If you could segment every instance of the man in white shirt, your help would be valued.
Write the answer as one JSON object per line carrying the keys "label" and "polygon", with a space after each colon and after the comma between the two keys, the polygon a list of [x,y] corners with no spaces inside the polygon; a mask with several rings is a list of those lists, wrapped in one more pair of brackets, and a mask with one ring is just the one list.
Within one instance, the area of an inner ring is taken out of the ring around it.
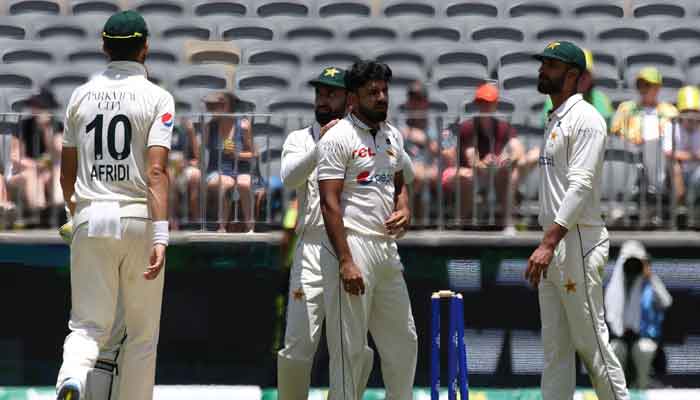
{"label": "man in white shirt", "polygon": [[576,92],[577,82],[586,65],[584,52],[572,42],[559,41],[550,43],[536,58],[542,62],[539,72],[538,92],[550,95],[554,106],[545,131],[545,141],[539,162],[541,170],[539,224],[544,228],[544,238],[529,259],[525,277],[538,289],[545,363],[541,384],[543,400],[572,399],[575,388],[575,353],[579,354],[586,367],[598,398],[602,400],[629,400],[623,371],[608,342],[609,336],[604,317],[601,273],[608,260],[609,246],[608,234],[601,216],[600,201],[601,176],[607,131],[605,121],[599,113]]}
{"label": "man in white shirt", "polygon": [[380,354],[382,371],[388,399],[411,399],[416,365],[417,337],[402,266],[394,238],[407,228],[410,218],[407,190],[402,173],[403,165],[403,140],[399,130],[386,123],[388,100],[388,86],[392,73],[387,65],[372,61],[358,61],[346,75],[346,84],[351,96],[352,112],[328,131],[319,144],[318,174],[321,209],[328,237],[322,244],[320,259],[323,270],[323,287],[330,361],[330,382],[329,399],[360,400],[373,364],[373,353],[368,344],[367,331],[371,332]]}
{"label": "man in white shirt", "polygon": [[324,68],[318,77],[309,83],[315,87],[315,122],[307,128],[291,132],[287,137],[283,145],[281,165],[281,177],[285,187],[296,190],[298,202],[298,216],[296,230],[299,240],[295,249],[290,279],[285,336],[285,347],[278,352],[278,399],[283,400],[308,399],[313,359],[320,339],[321,329],[325,314],[323,298],[323,284],[320,261],[321,242],[326,235],[320,210],[316,169],[318,152],[316,143],[336,122],[344,116],[347,104],[347,92],[345,88],[345,71],[335,67]]}
{"label": "man in white shirt", "polygon": [[167,217],[169,184],[166,169],[174,119],[174,100],[169,93],[148,81],[143,63],[148,52],[146,23],[137,12],[125,11],[110,16],[103,29],[103,47],[110,61],[106,70],[75,90],[67,107],[61,165],[61,184],[73,221],[74,228],[71,249],[71,288],[72,307],[69,325],[71,332],[65,340],[63,359],[57,382],[58,400],[81,400],[89,396],[86,380],[101,355],[117,346],[121,349],[118,360],[120,377],[117,390],[121,399],[152,400],[162,298],[165,251],[169,238]]}

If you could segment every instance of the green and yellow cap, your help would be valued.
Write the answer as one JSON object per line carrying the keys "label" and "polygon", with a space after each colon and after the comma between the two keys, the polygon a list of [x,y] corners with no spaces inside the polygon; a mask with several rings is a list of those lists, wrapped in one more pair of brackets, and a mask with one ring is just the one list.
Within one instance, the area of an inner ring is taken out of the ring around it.
{"label": "green and yellow cap", "polygon": [[573,65],[579,68],[583,71],[587,70],[586,56],[583,50],[572,42],[564,41],[556,41],[549,43],[541,53],[535,55],[534,58],[540,61],[544,59],[553,59],[561,61],[565,63]]}
{"label": "green and yellow cap", "polygon": [[657,68],[653,67],[644,67],[638,72],[637,76],[637,80],[643,80],[651,84],[656,85],[662,85],[662,75]]}
{"label": "green and yellow cap", "polygon": [[103,28],[102,37],[108,39],[125,39],[144,38],[148,36],[148,31],[145,20],[138,12],[131,10],[126,10],[114,14],[108,19]]}
{"label": "green and yellow cap", "polygon": [[346,71],[340,68],[332,66],[323,69],[319,76],[309,81],[310,85],[315,87],[319,85],[331,86],[336,87],[342,88],[346,88],[345,79]]}
{"label": "green and yellow cap", "polygon": [[700,90],[695,86],[685,86],[679,89],[677,100],[677,107],[680,112],[689,111],[700,111]]}

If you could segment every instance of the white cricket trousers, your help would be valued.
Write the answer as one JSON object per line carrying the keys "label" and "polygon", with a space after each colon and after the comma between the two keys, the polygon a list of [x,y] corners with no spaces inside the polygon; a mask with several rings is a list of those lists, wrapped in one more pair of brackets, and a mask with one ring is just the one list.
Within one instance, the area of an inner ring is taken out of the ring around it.
{"label": "white cricket trousers", "polygon": [[360,235],[348,232],[347,239],[354,261],[362,273],[365,285],[365,294],[358,296],[348,294],[343,287],[339,269],[339,263],[329,242],[323,242],[321,253],[321,265],[323,269],[324,295],[326,314],[326,328],[330,359],[329,378],[330,382],[328,400],[357,400],[361,399],[373,366],[373,352],[368,345],[367,332],[371,333],[380,355],[382,374],[388,400],[402,400],[411,399],[417,360],[417,336],[406,284],[403,275],[403,269],[394,240]]}
{"label": "white cricket trousers", "polygon": [[608,259],[609,251],[608,233],[605,227],[576,226],[571,229],[557,247],[545,278],[539,284],[539,296],[545,364],[541,382],[543,400],[572,400],[575,389],[575,353],[579,354],[587,370],[599,400],[629,400],[622,368],[609,343],[609,336],[604,316],[602,284],[602,274]]}
{"label": "white cricket trousers", "polygon": [[302,232],[295,250],[292,268],[290,273],[289,294],[285,335],[285,347],[278,352],[278,400],[296,400],[308,398],[313,361],[319,342],[325,313],[323,293],[323,280],[320,262],[320,256],[322,244],[326,237],[325,229],[308,229]]}
{"label": "white cricket trousers", "polygon": [[113,341],[118,335],[112,332],[115,320],[123,319],[127,334],[120,347],[119,362],[119,399],[140,400],[152,400],[164,278],[164,269],[155,280],[145,280],[143,273],[149,264],[152,238],[152,224],[148,220],[133,218],[122,218],[122,239],[87,237],[87,224],[80,225],[75,232],[71,248],[71,291],[72,307],[69,325],[70,332],[64,343],[63,363],[58,376],[57,387],[68,378],[77,378],[85,391],[87,374],[93,368],[99,353],[107,349],[109,341]]}

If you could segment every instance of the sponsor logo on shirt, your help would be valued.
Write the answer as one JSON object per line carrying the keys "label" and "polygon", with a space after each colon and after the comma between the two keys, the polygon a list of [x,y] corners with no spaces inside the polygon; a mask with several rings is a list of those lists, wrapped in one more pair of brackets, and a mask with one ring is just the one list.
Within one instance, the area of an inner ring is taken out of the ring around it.
{"label": "sponsor logo on shirt", "polygon": [[365,147],[360,148],[352,151],[352,158],[361,158],[372,157],[376,156],[376,153],[371,150],[373,149]]}
{"label": "sponsor logo on shirt", "polygon": [[161,116],[161,122],[164,126],[168,128],[172,127],[173,123],[173,115],[169,113],[166,113]]}
{"label": "sponsor logo on shirt", "polygon": [[363,185],[368,185],[372,183],[383,184],[389,184],[393,182],[394,177],[392,173],[378,173],[373,175],[368,171],[364,171],[357,175],[356,180],[358,184]]}
{"label": "sponsor logo on shirt", "polygon": [[356,179],[358,184],[363,185],[367,185],[371,183],[373,181],[370,177],[370,172],[368,171],[363,171],[357,175]]}

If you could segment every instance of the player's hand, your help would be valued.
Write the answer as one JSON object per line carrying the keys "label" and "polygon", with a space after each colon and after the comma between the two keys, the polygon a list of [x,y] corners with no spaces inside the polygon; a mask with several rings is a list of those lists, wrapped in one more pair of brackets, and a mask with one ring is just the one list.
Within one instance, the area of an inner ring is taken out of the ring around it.
{"label": "player's hand", "polygon": [[385,229],[389,235],[395,235],[405,231],[408,227],[410,223],[410,211],[407,209],[401,209],[393,212],[385,222]]}
{"label": "player's hand", "polygon": [[534,251],[528,260],[528,264],[525,275],[526,280],[530,282],[534,288],[538,287],[541,277],[547,278],[547,270],[553,258],[554,248],[544,244],[540,244],[538,248]]}
{"label": "player's hand", "polygon": [[340,268],[341,279],[343,282],[343,286],[345,290],[352,295],[364,295],[365,291],[365,287],[361,271],[352,260],[345,263],[341,263]]}
{"label": "player's hand", "polygon": [[337,119],[333,119],[325,125],[320,129],[320,137],[323,137],[325,133],[329,130],[335,125],[337,124],[339,120]]}
{"label": "player's hand", "polygon": [[166,246],[162,244],[158,243],[153,245],[151,252],[150,260],[150,264],[144,273],[144,277],[148,280],[152,280],[156,278],[164,266],[165,262],[165,258]]}

